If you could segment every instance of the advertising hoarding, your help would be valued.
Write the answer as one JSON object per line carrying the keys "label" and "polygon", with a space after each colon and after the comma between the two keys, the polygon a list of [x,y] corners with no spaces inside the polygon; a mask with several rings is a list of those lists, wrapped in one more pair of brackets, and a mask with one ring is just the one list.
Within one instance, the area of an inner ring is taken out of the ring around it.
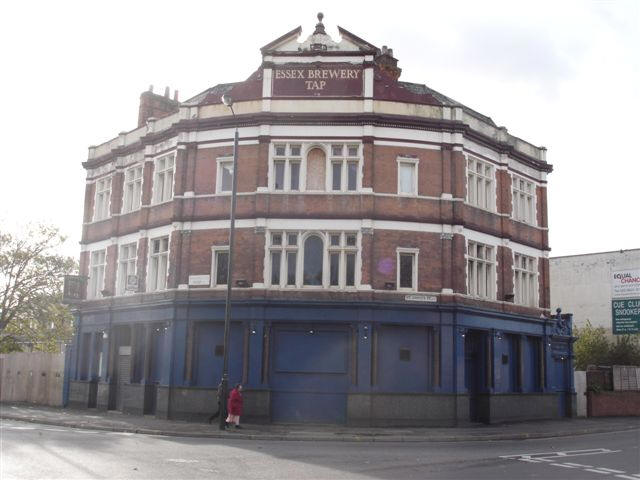
{"label": "advertising hoarding", "polygon": [[612,301],[612,328],[613,334],[627,334],[640,333],[640,298],[636,299],[621,299]]}
{"label": "advertising hoarding", "polygon": [[640,298],[640,269],[630,269],[626,270],[614,271],[612,275],[612,298]]}

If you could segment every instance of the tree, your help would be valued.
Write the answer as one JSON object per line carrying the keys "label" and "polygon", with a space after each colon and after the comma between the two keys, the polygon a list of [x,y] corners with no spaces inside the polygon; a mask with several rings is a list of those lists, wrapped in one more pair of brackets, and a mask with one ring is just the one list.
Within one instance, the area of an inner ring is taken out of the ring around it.
{"label": "tree", "polygon": [[611,344],[609,355],[609,361],[611,365],[640,365],[640,336],[636,334],[637,335],[625,335],[616,337],[616,341]]}
{"label": "tree", "polygon": [[73,258],[60,255],[57,251],[65,240],[56,227],[46,225],[28,226],[25,235],[18,237],[6,232],[0,232],[0,350],[12,350],[21,344],[28,343],[33,345],[34,349],[50,351],[57,349],[57,343],[70,340],[72,333],[72,316],[68,308],[61,303],[63,281],[64,275],[77,271],[77,263]]}
{"label": "tree", "polygon": [[578,370],[586,370],[587,365],[604,365],[608,364],[610,346],[605,327],[594,328],[588,320],[587,323],[583,328],[576,328],[574,333],[578,338],[574,345],[574,350],[575,368]]}
{"label": "tree", "polygon": [[585,370],[588,365],[640,365],[640,335],[630,335],[616,336],[615,341],[610,340],[610,336],[604,327],[600,327],[594,328],[589,321],[585,327],[575,329],[575,333],[578,338],[574,345],[574,350],[575,368],[578,370]]}

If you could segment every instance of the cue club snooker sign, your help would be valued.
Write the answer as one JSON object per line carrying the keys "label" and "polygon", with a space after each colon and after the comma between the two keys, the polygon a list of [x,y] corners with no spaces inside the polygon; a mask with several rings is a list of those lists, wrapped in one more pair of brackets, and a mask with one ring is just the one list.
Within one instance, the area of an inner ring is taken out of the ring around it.
{"label": "cue club snooker sign", "polygon": [[363,92],[363,67],[350,64],[296,65],[275,66],[272,75],[272,91],[274,97],[361,97]]}
{"label": "cue club snooker sign", "polygon": [[629,334],[640,333],[640,269],[632,269],[613,272],[612,285],[612,330],[614,334]]}

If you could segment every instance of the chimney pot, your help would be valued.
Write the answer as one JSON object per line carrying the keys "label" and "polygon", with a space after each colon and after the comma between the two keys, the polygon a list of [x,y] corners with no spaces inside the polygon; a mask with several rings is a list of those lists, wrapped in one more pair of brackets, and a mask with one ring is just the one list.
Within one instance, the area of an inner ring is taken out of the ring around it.
{"label": "chimney pot", "polygon": [[177,102],[178,100],[178,95],[179,93],[177,89],[175,90],[174,91],[174,96],[173,100]]}
{"label": "chimney pot", "polygon": [[150,84],[148,91],[152,93],[153,93],[154,88],[153,84]]}
{"label": "chimney pot", "polygon": [[167,87],[165,87],[165,91],[164,96],[165,98],[169,98],[170,93],[170,89],[167,85]]}

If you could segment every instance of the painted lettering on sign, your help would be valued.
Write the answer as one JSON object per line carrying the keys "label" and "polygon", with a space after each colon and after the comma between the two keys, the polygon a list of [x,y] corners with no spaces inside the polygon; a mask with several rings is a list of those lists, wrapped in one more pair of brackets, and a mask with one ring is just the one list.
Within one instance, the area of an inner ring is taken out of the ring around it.
{"label": "painted lettering on sign", "polygon": [[324,65],[322,66],[305,66],[293,68],[281,67],[274,69],[273,78],[273,96],[361,96],[363,91],[362,74],[362,68],[351,65]]}
{"label": "painted lettering on sign", "polygon": [[613,298],[621,298],[636,297],[640,296],[640,269],[629,269],[631,270],[617,271],[613,272],[612,283],[612,294]]}
{"label": "painted lettering on sign", "polygon": [[612,300],[612,330],[614,334],[632,334],[640,332],[640,298],[628,299]]}

